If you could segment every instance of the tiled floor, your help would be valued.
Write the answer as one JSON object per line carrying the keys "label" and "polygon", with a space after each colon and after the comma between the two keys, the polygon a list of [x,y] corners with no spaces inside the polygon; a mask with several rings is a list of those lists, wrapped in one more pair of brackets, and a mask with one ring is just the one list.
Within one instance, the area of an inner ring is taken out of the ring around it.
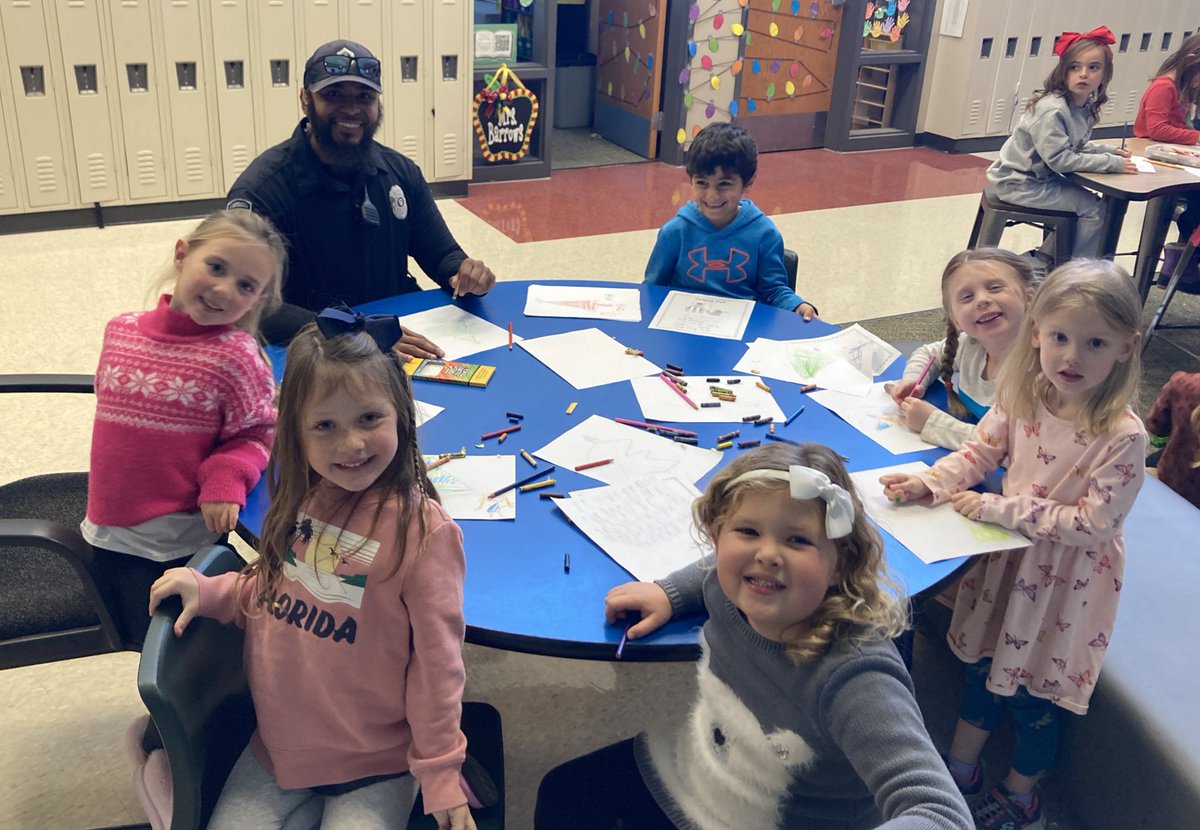
{"label": "tiled floor", "polygon": [[[831,323],[939,307],[938,279],[945,261],[964,246],[974,215],[985,160],[919,149],[843,155],[822,150],[764,155],[751,197],[772,216],[801,260],[800,291],[817,304]],[[116,655],[0,672],[0,826],[11,830],[100,826],[141,820],[122,749],[123,731],[140,709],[135,688],[136,655]],[[473,186],[467,199],[440,203],[447,222],[465,249],[507,279],[594,278],[639,281],[658,227],[687,198],[682,170],[655,163],[557,172],[549,180]],[[173,243],[192,222],[164,223],[0,237],[0,372],[91,372],[95,367],[103,323],[117,312],[146,306],[153,275],[167,265]],[[528,829],[537,782],[549,766],[637,731],[684,697],[661,693],[686,683],[692,667],[685,664],[615,664],[558,660],[470,647],[467,652],[469,696],[494,702],[502,712],[506,737],[510,828]],[[86,469],[92,403],[87,398],[0,395],[0,482],[37,472]],[[1132,249],[1142,210],[1130,209],[1123,249]],[[1033,246],[1033,237],[1017,229],[1005,242],[1018,250]],[[935,713],[934,734],[945,735],[949,709]],[[1074,824],[1060,823],[1059,830],[1083,830]]]}

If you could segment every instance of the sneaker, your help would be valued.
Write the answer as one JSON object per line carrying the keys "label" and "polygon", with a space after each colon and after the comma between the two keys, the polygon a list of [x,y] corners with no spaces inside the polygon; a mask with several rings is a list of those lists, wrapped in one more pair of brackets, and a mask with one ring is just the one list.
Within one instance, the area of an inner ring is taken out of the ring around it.
{"label": "sneaker", "polygon": [[979,795],[982,791],[983,780],[982,775],[982,764],[976,763],[973,770],[973,774],[967,779],[960,778],[950,767],[948,761],[948,756],[942,755],[943,762],[946,763],[948,771],[958,790],[966,799]]}
{"label": "sneaker", "polygon": [[1046,823],[1041,813],[1038,795],[1038,790],[1034,790],[1032,805],[1027,809],[1012,800],[1009,792],[1001,785],[997,785],[987,794],[970,805],[977,830],[1044,830]]}

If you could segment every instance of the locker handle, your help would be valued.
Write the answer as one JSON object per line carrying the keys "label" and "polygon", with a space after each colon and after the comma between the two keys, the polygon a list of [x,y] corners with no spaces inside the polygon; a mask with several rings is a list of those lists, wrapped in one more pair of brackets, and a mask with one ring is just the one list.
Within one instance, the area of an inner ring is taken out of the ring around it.
{"label": "locker handle", "polygon": [[236,60],[238,61],[224,61],[225,80],[228,89],[240,89],[244,88],[244,61]]}
{"label": "locker handle", "polygon": [[288,59],[273,59],[269,61],[269,68],[272,85],[276,87],[286,87],[290,85],[289,77],[290,72]]}
{"label": "locker handle", "polygon": [[136,93],[148,91],[148,65],[144,63],[131,63],[126,65],[128,82],[130,91]]}
{"label": "locker handle", "polygon": [[75,65],[74,69],[77,86],[77,90],[79,94],[95,94],[98,92],[97,79],[97,66],[93,64],[91,65]]}
{"label": "locker handle", "polygon": [[40,97],[45,95],[44,67],[40,66],[22,66],[20,69],[25,96],[30,97]]}
{"label": "locker handle", "polygon": [[442,81],[456,81],[458,78],[458,55],[442,55]]}
{"label": "locker handle", "polygon": [[177,85],[180,90],[194,91],[197,86],[197,71],[195,62],[176,62]]}
{"label": "locker handle", "polygon": [[418,79],[418,56],[405,55],[400,57],[401,77],[401,83],[415,83]]}

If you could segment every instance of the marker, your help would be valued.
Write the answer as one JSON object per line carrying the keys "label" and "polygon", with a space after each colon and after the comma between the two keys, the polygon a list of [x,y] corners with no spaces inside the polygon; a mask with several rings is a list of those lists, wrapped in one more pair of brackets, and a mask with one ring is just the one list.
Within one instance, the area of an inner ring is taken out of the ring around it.
{"label": "marker", "polygon": [[668,375],[664,374],[660,374],[660,378],[694,410],[698,410],[699,406],[677,385],[672,381]]}
{"label": "marker", "polygon": [[509,491],[527,484],[544,475],[551,473],[556,469],[553,464],[545,469],[533,473],[489,494],[487,498],[495,498]]}
{"label": "marker", "polygon": [[518,488],[519,492],[523,493],[549,486],[551,486],[557,483],[555,479],[551,478],[521,486]]}
{"label": "marker", "polygon": [[633,623],[627,623],[616,651],[616,658],[621,659],[623,654],[623,650],[627,642],[629,630]]}
{"label": "marker", "polygon": [[[570,560],[569,553],[564,553],[563,560],[563,572],[569,575],[570,571]],[[542,498],[547,497],[543,493]]]}
{"label": "marker", "polygon": [[786,419],[784,423],[785,427],[790,425],[793,420],[805,411],[805,406],[802,406]]}
{"label": "marker", "polygon": [[512,322],[509,322],[508,327],[508,347],[510,351],[513,349],[513,326]]}
{"label": "marker", "polygon": [[605,465],[612,463],[613,459],[610,458],[586,463],[573,467],[576,472],[582,471]]}
{"label": "marker", "polygon": [[536,468],[538,464],[537,460],[535,459],[522,448],[519,452],[523,459],[527,461],[531,466]]}
{"label": "marker", "polygon": [[923,386],[923,382],[933,363],[935,358],[935,354],[931,354],[925,366],[916,381],[915,386]]}
{"label": "marker", "polygon": [[772,389],[761,381],[756,381],[756,386],[762,390],[762,391],[770,393]]}
{"label": "marker", "polygon": [[481,435],[480,440],[483,441],[496,437],[520,430],[521,426],[518,424],[506,428]]}

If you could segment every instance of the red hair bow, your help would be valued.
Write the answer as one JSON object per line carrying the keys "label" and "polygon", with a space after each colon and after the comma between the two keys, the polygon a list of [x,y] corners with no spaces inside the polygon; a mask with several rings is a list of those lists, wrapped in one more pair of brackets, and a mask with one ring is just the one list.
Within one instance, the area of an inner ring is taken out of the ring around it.
{"label": "red hair bow", "polygon": [[1061,58],[1071,46],[1079,40],[1089,40],[1101,45],[1110,45],[1116,42],[1115,34],[1106,26],[1100,26],[1086,33],[1070,32],[1065,32],[1060,35],[1054,46],[1054,53]]}

